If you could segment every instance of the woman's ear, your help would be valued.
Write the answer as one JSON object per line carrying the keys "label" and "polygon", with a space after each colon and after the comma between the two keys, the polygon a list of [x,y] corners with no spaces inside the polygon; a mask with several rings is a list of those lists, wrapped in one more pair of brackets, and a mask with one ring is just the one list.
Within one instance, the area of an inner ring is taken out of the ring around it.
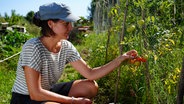
{"label": "woman's ear", "polygon": [[49,27],[52,29],[53,21],[49,20],[48,19],[48,23],[47,21]]}

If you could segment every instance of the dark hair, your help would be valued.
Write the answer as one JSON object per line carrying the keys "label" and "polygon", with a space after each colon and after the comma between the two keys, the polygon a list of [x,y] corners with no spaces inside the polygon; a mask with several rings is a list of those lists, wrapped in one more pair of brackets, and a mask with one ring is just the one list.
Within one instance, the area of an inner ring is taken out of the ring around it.
{"label": "dark hair", "polygon": [[[48,20],[40,20],[40,19],[36,17],[36,14],[33,18],[33,22],[36,26],[41,27],[41,34],[44,36],[54,36],[55,34],[55,33],[48,25]],[[52,20],[53,22],[57,22],[60,20],[58,19],[49,19]]]}

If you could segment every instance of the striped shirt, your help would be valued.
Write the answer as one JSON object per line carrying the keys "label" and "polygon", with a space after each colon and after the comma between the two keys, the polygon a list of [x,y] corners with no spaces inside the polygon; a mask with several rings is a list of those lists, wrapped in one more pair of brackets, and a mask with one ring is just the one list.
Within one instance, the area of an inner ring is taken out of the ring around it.
{"label": "striped shirt", "polygon": [[53,53],[47,50],[47,48],[43,45],[39,39],[40,38],[34,38],[29,40],[23,45],[22,51],[19,58],[16,74],[16,77],[14,85],[12,89],[12,91],[18,93],[26,95],[29,95],[28,89],[26,83],[23,67],[24,66],[28,66],[33,69],[37,71],[41,74],[41,84],[43,89],[49,90],[53,84],[57,83],[62,73],[64,68],[67,63],[79,60],[81,58],[78,52],[74,46],[70,42],[66,40],[62,40],[61,43],[61,48],[59,52],[57,53]]}

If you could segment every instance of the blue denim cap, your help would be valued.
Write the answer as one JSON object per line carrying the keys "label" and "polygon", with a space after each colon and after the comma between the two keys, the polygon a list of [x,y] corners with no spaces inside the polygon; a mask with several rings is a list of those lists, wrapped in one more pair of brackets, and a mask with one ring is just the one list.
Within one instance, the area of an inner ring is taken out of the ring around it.
{"label": "blue denim cap", "polygon": [[69,8],[69,7],[64,4],[60,3],[62,4],[59,4],[54,2],[52,3],[46,4],[39,7],[39,14],[40,20],[45,20],[54,19],[58,19],[63,20],[67,22],[74,22],[78,20],[79,18],[80,17],[75,17],[71,12]]}

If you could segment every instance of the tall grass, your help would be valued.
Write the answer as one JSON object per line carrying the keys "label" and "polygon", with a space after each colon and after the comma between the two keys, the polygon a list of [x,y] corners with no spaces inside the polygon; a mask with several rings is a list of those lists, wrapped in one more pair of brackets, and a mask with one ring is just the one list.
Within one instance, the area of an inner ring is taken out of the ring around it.
{"label": "tall grass", "polygon": [[[0,63],[1,64],[0,67],[0,104],[8,104],[10,103],[11,95],[11,90],[14,82],[15,76],[15,70],[12,69],[14,68],[9,67],[8,63]],[[15,62],[16,64],[16,61]]]}

